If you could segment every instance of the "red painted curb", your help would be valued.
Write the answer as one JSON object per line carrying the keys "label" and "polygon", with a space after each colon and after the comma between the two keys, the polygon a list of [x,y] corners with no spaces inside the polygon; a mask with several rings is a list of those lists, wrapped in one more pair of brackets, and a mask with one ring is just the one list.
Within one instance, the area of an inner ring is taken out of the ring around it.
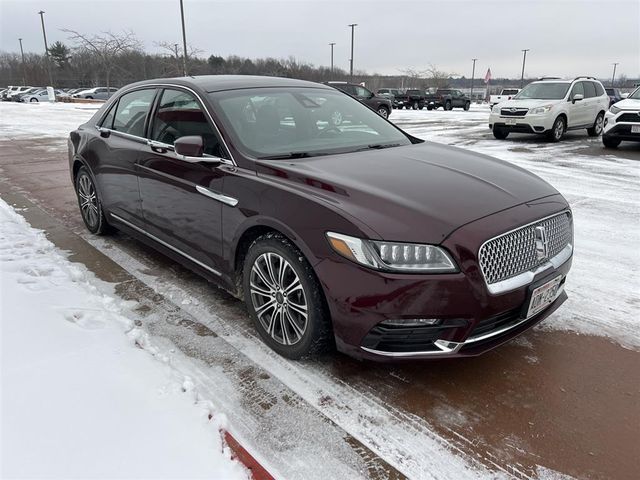
{"label": "red painted curb", "polygon": [[250,453],[226,430],[224,432],[224,438],[227,444],[233,453],[233,457],[239,461],[251,472],[251,476],[253,480],[276,480]]}

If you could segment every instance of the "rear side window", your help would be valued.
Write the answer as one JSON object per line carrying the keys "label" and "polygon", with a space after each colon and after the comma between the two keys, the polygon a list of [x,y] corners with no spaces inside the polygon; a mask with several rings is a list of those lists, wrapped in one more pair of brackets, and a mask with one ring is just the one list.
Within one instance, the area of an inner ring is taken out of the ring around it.
{"label": "rear side window", "polygon": [[599,96],[605,95],[604,94],[605,92],[603,86],[599,83],[594,83],[596,91],[596,95]]}
{"label": "rear side window", "polygon": [[596,93],[595,84],[592,82],[582,82],[584,87],[585,94],[585,98],[591,98],[596,97]]}
{"label": "rear side window", "polygon": [[194,96],[190,93],[178,90],[166,89],[163,93],[157,109],[154,114],[151,132],[151,139],[170,145],[174,144],[175,140],[183,136],[199,136],[203,139],[204,153],[218,157],[227,158],[218,136],[208,121],[204,112]]}
{"label": "rear side window", "polygon": [[156,92],[156,89],[145,89],[128,93],[119,98],[113,122],[113,130],[144,138],[144,132],[145,120]]}

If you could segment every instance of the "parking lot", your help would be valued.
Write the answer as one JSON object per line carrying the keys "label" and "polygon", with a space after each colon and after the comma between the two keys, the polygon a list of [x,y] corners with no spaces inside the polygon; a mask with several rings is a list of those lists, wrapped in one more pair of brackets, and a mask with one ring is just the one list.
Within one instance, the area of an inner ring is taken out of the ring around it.
{"label": "parking lot", "polygon": [[564,194],[572,206],[575,224],[575,257],[566,288],[570,300],[539,326],[506,345],[478,358],[383,365],[358,362],[335,352],[318,360],[293,362],[278,356],[261,342],[251,324],[242,303],[149,248],[121,234],[105,238],[92,237],[84,230],[67,170],[66,133],[93,115],[95,106],[2,103],[0,109],[0,193],[4,200],[17,206],[33,226],[44,229],[54,243],[108,284],[99,283],[117,298],[133,301],[119,307],[149,332],[159,349],[154,355],[168,357],[173,367],[193,381],[199,394],[227,415],[234,432],[251,446],[279,478],[512,478],[636,478],[640,446],[640,373],[638,369],[640,290],[640,146],[624,142],[617,150],[604,150],[600,138],[589,138],[584,131],[571,132],[557,145],[538,137],[513,134],[506,141],[495,140],[487,126],[489,106],[473,105],[470,111],[393,110],[390,120],[414,136],[497,157],[538,174]]}

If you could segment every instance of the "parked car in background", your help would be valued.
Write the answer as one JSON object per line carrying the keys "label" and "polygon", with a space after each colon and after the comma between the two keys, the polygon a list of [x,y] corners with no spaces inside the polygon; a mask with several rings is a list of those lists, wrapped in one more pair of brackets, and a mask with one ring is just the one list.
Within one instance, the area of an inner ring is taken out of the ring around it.
{"label": "parked car in background", "polygon": [[435,93],[427,95],[425,100],[428,110],[436,109],[441,107],[445,110],[451,110],[454,108],[462,108],[465,110],[469,110],[471,103],[471,99],[459,90],[453,89],[437,89]]}
{"label": "parked car in background", "polygon": [[605,113],[609,107],[609,99],[602,84],[593,77],[578,77],[573,80],[545,80],[533,82],[528,85],[512,99],[494,106],[490,113],[489,127],[496,139],[504,139],[512,132],[521,133],[544,134],[552,141],[556,142],[561,140],[567,130],[587,129],[589,136],[599,136],[602,132]]}
{"label": "parked car in background", "polygon": [[[30,103],[47,102],[49,101],[48,92],[46,89],[42,89],[35,92],[21,95],[20,102]],[[54,89],[54,94],[57,98],[63,92],[60,90]]]}
{"label": "parked car in background", "polygon": [[610,100],[610,106],[620,101],[625,98],[622,94],[618,88],[605,88],[605,90]]}
{"label": "parked car in background", "polygon": [[341,82],[334,81],[328,82],[326,84],[338,89],[354,97],[375,111],[384,118],[388,118],[392,109],[392,102],[387,98],[375,95],[375,94],[363,86],[346,82]]}
{"label": "parked car in background", "polygon": [[640,86],[624,99],[611,106],[605,115],[604,124],[604,128],[602,140],[605,147],[611,148],[615,148],[623,141],[627,141],[640,142]]}
{"label": "parked car in background", "polygon": [[[295,359],[318,353],[333,345],[348,355],[378,360],[475,356],[494,348],[544,320],[567,299],[564,287],[573,254],[573,222],[569,204],[549,183],[519,167],[470,151],[420,140],[393,125],[355,99],[325,85],[287,78],[215,75],[142,81],[125,87],[69,136],[69,168],[83,222],[92,234],[107,234],[113,226],[167,255],[244,300],[249,315],[264,342],[281,355]],[[339,127],[328,121],[336,108],[352,119]]]}
{"label": "parked car in background", "polygon": [[12,96],[16,94],[22,93],[33,87],[29,86],[8,86],[8,87],[4,93],[2,99],[4,101],[10,101],[12,100]]}
{"label": "parked car in background", "polygon": [[521,90],[517,88],[504,88],[499,95],[491,95],[489,102],[491,107],[503,101],[510,100]]}
{"label": "parked car in background", "polygon": [[73,98],[94,99],[102,100],[106,100],[112,96],[119,88],[111,87],[108,88],[104,87],[97,87],[77,92],[72,95]]}
{"label": "parked car in background", "polygon": [[33,94],[41,90],[43,90],[43,87],[32,87],[20,93],[15,94],[11,97],[12,101],[17,102],[22,102],[24,96]]}
{"label": "parked car in background", "polygon": [[425,105],[425,94],[422,90],[416,89],[407,89],[400,92],[396,97],[397,108],[399,109],[403,108],[416,110],[418,109],[422,110]]}
{"label": "parked car in background", "polygon": [[376,91],[377,95],[382,97],[387,98],[392,102],[392,108],[397,108],[397,102],[396,97],[400,96],[402,90],[395,88],[381,88]]}

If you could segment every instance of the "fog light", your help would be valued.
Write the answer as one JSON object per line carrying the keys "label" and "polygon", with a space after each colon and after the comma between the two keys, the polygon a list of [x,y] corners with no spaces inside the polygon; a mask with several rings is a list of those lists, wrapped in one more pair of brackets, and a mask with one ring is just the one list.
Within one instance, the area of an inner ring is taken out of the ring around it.
{"label": "fog light", "polygon": [[604,121],[604,126],[607,126],[608,122],[608,120],[606,117]]}
{"label": "fog light", "polygon": [[436,325],[440,323],[440,319],[432,319],[419,318],[415,319],[389,319],[381,322],[382,325],[391,326],[408,327],[412,327],[429,326]]}

